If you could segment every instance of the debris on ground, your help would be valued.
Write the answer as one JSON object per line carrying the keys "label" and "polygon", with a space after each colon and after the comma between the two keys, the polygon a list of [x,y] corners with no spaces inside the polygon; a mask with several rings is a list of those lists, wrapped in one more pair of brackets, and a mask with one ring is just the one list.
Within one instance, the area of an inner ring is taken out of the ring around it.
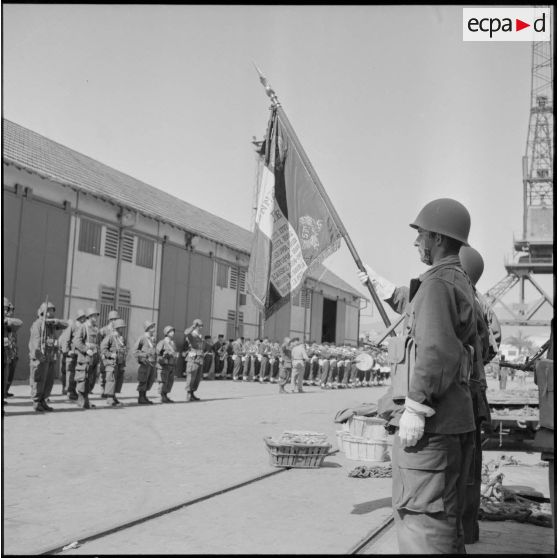
{"label": "debris on ground", "polygon": [[370,466],[358,466],[356,467],[348,473],[348,477],[363,478],[392,478],[392,472],[391,463],[386,465]]}
{"label": "debris on ground", "polygon": [[64,551],[78,548],[80,545],[78,541],[75,541],[71,543],[65,546],[64,546],[62,550]]}

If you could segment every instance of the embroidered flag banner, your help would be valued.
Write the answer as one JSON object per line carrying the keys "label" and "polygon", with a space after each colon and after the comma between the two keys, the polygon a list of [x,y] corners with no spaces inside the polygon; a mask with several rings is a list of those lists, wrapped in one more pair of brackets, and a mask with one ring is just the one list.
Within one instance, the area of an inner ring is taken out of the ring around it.
{"label": "embroidered flag banner", "polygon": [[266,319],[288,302],[302,287],[305,277],[313,267],[340,248],[341,234],[309,171],[309,163],[300,148],[287,123],[283,121],[280,108],[273,106],[265,139],[260,153],[263,161],[259,184],[254,234],[247,279],[248,290],[257,306],[263,310]]}

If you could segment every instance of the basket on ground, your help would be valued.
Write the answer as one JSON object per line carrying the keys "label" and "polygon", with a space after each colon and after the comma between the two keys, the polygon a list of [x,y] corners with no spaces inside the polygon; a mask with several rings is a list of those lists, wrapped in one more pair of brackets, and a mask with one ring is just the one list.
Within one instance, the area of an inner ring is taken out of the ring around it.
{"label": "basket on ground", "polygon": [[271,437],[264,437],[265,442],[270,456],[270,463],[274,466],[279,467],[302,468],[319,468],[332,447],[330,443],[320,444],[284,443],[275,442]]}
{"label": "basket on ground", "polygon": [[387,422],[383,419],[375,417],[369,417],[358,415],[353,415],[349,421],[349,430],[352,436],[362,437],[367,439],[380,440],[387,439],[387,432],[384,426]]}

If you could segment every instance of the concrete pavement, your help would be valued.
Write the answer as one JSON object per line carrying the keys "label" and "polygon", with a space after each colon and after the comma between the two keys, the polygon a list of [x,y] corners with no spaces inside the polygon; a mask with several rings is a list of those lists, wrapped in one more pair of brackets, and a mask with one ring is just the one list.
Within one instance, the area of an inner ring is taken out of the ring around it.
{"label": "concrete pavement", "polygon": [[[57,395],[52,397],[55,412],[41,415],[32,412],[28,385],[13,386],[3,425],[4,465],[4,553],[9,554],[37,554],[225,488],[279,470],[271,466],[262,437],[279,435],[283,430],[314,430],[326,433],[336,450],[334,417],[338,410],[376,401],[387,387],[324,391],[310,386],[304,394],[279,395],[277,385],[224,381],[202,382],[199,391],[202,402],[185,403],[184,380],[177,380],[171,396],[177,403],[169,405],[136,406],[135,383],[125,383],[122,400],[129,405],[120,409],[107,408],[98,395],[91,398],[98,408],[84,412]],[[287,469],[266,479],[85,544],[64,554],[231,553],[347,553],[368,531],[381,524],[390,513],[391,479],[351,479],[347,473],[358,464],[339,453],[327,457],[321,469]],[[392,538],[388,553],[397,553],[397,546]],[[541,554],[548,546],[541,536]],[[536,488],[544,488],[544,480]]]}

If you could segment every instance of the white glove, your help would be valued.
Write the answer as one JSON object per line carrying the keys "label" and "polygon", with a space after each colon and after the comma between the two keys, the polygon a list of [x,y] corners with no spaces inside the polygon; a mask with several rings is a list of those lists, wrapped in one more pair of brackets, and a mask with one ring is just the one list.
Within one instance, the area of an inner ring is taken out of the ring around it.
{"label": "white glove", "polygon": [[407,397],[405,403],[405,410],[400,419],[399,424],[399,430],[398,434],[403,447],[413,447],[421,439],[424,433],[425,421],[425,417],[430,417],[435,414],[435,410],[427,406],[417,402]]}
{"label": "white glove", "polygon": [[371,267],[364,263],[367,272],[358,272],[357,275],[362,284],[366,284],[368,278],[372,282],[373,286],[383,300],[389,299],[393,294],[396,287],[391,282],[377,274]]}

